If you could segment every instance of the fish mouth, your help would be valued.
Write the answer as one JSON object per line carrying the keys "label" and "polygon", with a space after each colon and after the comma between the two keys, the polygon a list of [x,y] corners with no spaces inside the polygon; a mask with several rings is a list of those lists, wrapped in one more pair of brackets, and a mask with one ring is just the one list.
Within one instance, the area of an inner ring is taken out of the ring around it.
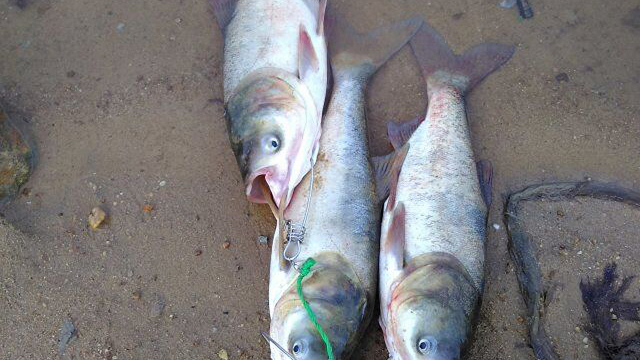
{"label": "fish mouth", "polygon": [[[284,197],[286,194],[286,188],[278,179],[274,178],[275,167],[265,167],[254,172],[249,176],[246,182],[246,194],[249,201],[257,203],[273,203],[277,208],[283,203]],[[284,204],[286,207],[286,200]]]}

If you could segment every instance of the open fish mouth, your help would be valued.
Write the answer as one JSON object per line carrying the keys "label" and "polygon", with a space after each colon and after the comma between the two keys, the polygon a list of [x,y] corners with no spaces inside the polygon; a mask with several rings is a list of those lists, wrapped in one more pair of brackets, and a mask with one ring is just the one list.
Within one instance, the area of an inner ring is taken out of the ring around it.
{"label": "open fish mouth", "polygon": [[248,177],[246,183],[246,194],[249,201],[259,203],[272,203],[278,208],[283,201],[283,198],[286,194],[286,182],[275,178],[274,179],[275,167],[271,166],[272,167],[266,167],[252,173]]}

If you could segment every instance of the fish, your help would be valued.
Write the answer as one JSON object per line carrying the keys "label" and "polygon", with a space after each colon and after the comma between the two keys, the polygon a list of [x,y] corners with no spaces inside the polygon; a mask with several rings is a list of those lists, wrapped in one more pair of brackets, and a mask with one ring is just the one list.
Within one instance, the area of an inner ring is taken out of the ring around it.
{"label": "fish", "polygon": [[246,196],[250,202],[267,203],[271,197],[277,206],[286,207],[296,186],[308,172],[317,158],[318,146],[321,130],[321,121],[327,90],[328,64],[324,24],[327,0],[209,0],[218,24],[224,34],[224,57],[223,72],[225,114],[230,142],[244,181]]}
{"label": "fish", "polygon": [[[324,119],[318,159],[312,172],[300,183],[284,216],[297,224],[305,224],[304,241],[299,245],[299,262],[312,258],[317,262],[302,282],[303,293],[322,327],[327,333],[336,359],[348,359],[371,320],[376,298],[380,211],[381,203],[378,199],[369,155],[365,115],[365,92],[368,81],[376,70],[403,46],[418,29],[422,19],[412,18],[377,28],[361,35],[344,19],[336,18],[329,47],[334,81],[333,91]],[[270,269],[269,300],[271,321],[270,337],[293,357],[287,356],[275,344],[271,344],[271,359],[328,359],[328,351],[319,333],[310,319],[297,293],[296,282],[298,274],[294,266],[284,260],[284,239],[276,229],[273,243]],[[308,208],[307,222],[302,222]]]}
{"label": "fish", "polygon": [[[514,53],[514,46],[492,43],[476,45],[461,55],[454,54],[442,36],[425,22],[410,42],[411,47],[427,84],[428,106],[426,117],[402,123],[389,123],[388,136],[395,149],[406,153],[401,165],[391,169],[389,175],[378,177],[379,187],[389,191],[382,214],[379,264],[380,322],[390,356],[394,360],[428,359],[433,360],[459,360],[469,344],[484,285],[483,279],[487,212],[492,171],[489,161],[475,162],[467,121],[464,96],[486,76],[504,64]],[[375,158],[376,164],[384,164],[384,158]]]}

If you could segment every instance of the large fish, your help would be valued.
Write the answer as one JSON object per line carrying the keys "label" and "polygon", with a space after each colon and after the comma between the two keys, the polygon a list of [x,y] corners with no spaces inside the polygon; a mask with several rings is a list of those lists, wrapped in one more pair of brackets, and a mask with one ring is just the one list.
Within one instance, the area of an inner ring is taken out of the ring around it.
{"label": "large fish", "polygon": [[[369,157],[364,108],[367,81],[373,73],[407,42],[421,24],[421,19],[409,19],[392,25],[376,29],[366,34],[359,34],[342,21],[337,21],[330,44],[332,68],[334,72],[334,89],[324,121],[318,160],[313,171],[314,178],[304,241],[301,245],[298,260],[303,261],[311,257],[318,262],[302,283],[303,292],[323,328],[327,331],[336,359],[347,359],[370,321],[376,294],[380,211]],[[296,359],[327,359],[327,350],[318,332],[310,320],[296,291],[296,280],[298,273],[293,267],[283,262],[284,243],[277,231],[272,250],[269,292],[271,321],[270,336]],[[306,211],[311,179],[311,173],[300,183],[284,215],[300,225]],[[290,359],[273,344],[271,359]],[[290,255],[298,251],[293,247]]]}
{"label": "large fish", "polygon": [[484,78],[508,60],[515,49],[511,46],[488,43],[475,46],[460,56],[454,54],[441,36],[425,23],[412,40],[411,44],[427,84],[429,101],[426,119],[413,121],[400,125],[390,123],[389,136],[395,147],[402,147],[407,153],[399,173],[396,168],[390,179],[390,194],[384,207],[381,234],[380,273],[381,321],[388,349],[393,359],[409,360],[414,359],[445,360],[459,359],[469,341],[483,288],[483,274],[487,204],[490,198],[490,169],[487,162],[481,162],[477,169],[471,145],[463,96]]}
{"label": "large fish", "polygon": [[[315,162],[321,129],[321,119],[327,88],[327,50],[324,31],[326,0],[210,0],[219,25],[224,35],[224,101],[230,140],[246,186],[246,195],[250,201],[261,203],[267,202],[266,196],[272,196],[278,206],[287,204],[294,189]],[[265,194],[262,182],[266,182],[270,192]]]}

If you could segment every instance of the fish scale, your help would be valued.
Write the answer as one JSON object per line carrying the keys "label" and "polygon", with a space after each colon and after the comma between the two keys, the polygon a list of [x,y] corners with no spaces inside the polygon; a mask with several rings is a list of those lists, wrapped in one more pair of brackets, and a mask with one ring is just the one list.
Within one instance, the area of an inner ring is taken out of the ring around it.
{"label": "fish scale", "polygon": [[[446,252],[454,256],[463,263],[479,288],[482,284],[484,255],[484,219],[486,215],[486,207],[481,196],[464,108],[463,99],[451,91],[455,90],[445,88],[433,94],[426,120],[416,130],[409,141],[409,149],[398,180],[397,201],[404,203],[406,210],[405,261],[409,262],[415,257],[428,252]],[[482,224],[482,229],[477,228],[478,221]]]}

